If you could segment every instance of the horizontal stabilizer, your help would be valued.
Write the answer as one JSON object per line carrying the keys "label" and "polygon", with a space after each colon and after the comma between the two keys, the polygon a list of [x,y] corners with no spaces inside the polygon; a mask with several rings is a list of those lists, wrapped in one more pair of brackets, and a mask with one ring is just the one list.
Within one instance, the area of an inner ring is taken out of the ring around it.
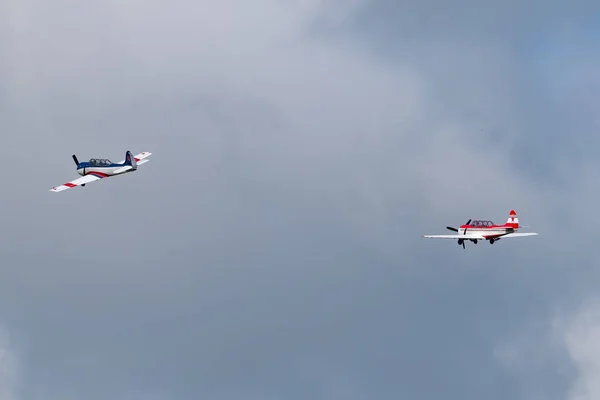
{"label": "horizontal stabilizer", "polygon": [[[132,165],[126,165],[118,169],[113,172],[115,174],[120,174],[137,168],[138,167],[134,168],[133,167]],[[147,159],[144,159],[138,162],[137,161],[137,166],[144,164],[149,161],[151,160]]]}
{"label": "horizontal stabilizer", "polygon": [[[153,153],[147,152],[143,152],[134,156],[134,158],[137,163],[137,165],[140,165],[142,163],[139,161],[143,160],[151,155]],[[123,160],[118,163],[120,164],[124,164],[126,160]]]}

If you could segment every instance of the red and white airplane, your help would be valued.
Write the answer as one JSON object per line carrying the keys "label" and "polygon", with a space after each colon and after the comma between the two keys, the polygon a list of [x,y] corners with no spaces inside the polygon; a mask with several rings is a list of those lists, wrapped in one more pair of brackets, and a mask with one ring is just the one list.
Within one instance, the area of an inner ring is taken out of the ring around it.
{"label": "red and white airplane", "polygon": [[477,244],[479,240],[488,240],[491,245],[502,238],[510,238],[530,236],[535,236],[539,233],[517,233],[519,226],[519,222],[515,210],[511,210],[507,222],[502,225],[497,225],[490,221],[480,220],[470,220],[458,229],[451,227],[446,228],[459,234],[452,235],[423,235],[422,238],[456,239],[459,245],[462,245],[465,249],[465,241],[470,241]]}

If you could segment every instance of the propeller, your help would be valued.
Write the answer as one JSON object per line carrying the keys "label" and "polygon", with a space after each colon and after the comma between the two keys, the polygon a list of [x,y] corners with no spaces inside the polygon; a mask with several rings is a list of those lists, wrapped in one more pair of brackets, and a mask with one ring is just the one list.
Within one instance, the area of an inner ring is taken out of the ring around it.
{"label": "propeller", "polygon": [[79,164],[78,160],[75,154],[73,154],[72,157],[76,165],[78,166]]}
{"label": "propeller", "polygon": [[[466,223],[465,225],[469,225],[472,220],[473,219],[469,219]],[[467,229],[469,228],[465,228],[463,234],[466,235]],[[465,244],[463,239],[462,244],[464,250],[465,248]]]}
{"label": "propeller", "polygon": [[[463,246],[463,249],[465,249],[465,246],[464,239],[459,239],[458,242],[458,244]],[[447,226],[446,228],[449,230],[456,232],[460,232],[459,231],[458,229],[453,227]],[[465,225],[469,225],[472,220],[470,218],[466,223]],[[466,235],[466,232],[468,228],[465,228],[463,232],[463,235]]]}

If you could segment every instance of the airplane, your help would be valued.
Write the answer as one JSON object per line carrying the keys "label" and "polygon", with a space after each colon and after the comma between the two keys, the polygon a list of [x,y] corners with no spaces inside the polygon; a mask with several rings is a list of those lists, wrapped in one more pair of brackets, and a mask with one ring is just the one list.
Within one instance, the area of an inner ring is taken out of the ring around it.
{"label": "airplane", "polygon": [[79,186],[85,187],[86,184],[101,179],[136,171],[139,166],[149,161],[148,157],[153,153],[147,152],[143,152],[134,156],[127,150],[125,160],[118,163],[113,163],[109,160],[105,159],[91,159],[87,162],[79,162],[76,155],[71,155],[77,167],[77,173],[82,177],[50,189],[51,192],[58,192]]}
{"label": "airplane", "polygon": [[454,235],[423,235],[422,238],[457,239],[458,245],[462,245],[465,249],[465,241],[470,241],[477,245],[478,240],[488,240],[491,245],[504,238],[508,238],[532,236],[538,235],[538,233],[517,233],[519,226],[518,218],[515,210],[511,210],[507,222],[503,225],[497,225],[490,221],[480,220],[472,221],[470,218],[465,225],[461,225],[459,229],[452,227],[446,227],[447,229],[459,233]]}

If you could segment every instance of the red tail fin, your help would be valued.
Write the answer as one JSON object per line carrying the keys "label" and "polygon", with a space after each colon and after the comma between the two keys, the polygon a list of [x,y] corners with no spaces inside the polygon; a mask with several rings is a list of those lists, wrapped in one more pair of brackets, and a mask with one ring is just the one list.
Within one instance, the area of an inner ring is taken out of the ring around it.
{"label": "red tail fin", "polygon": [[515,210],[511,210],[509,214],[509,217],[506,223],[506,225],[515,229],[518,229],[519,225],[519,223],[517,215]]}

